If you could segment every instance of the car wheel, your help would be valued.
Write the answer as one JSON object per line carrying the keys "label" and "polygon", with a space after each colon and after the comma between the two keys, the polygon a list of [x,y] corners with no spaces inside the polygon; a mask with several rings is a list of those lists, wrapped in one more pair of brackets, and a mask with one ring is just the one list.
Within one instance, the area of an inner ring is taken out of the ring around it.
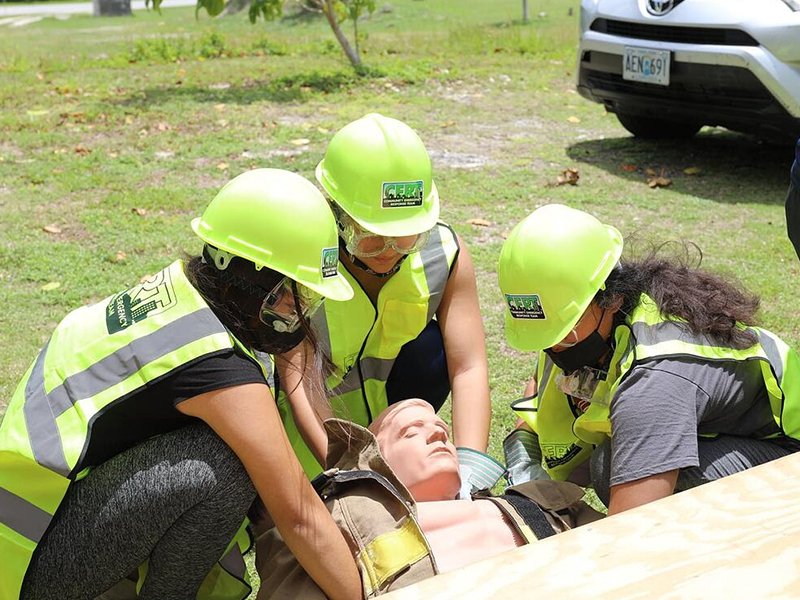
{"label": "car wheel", "polygon": [[672,121],[664,120],[648,117],[623,113],[617,113],[616,116],[625,129],[637,137],[649,139],[656,139],[660,138],[673,139],[688,138],[693,136],[698,132],[702,125],[697,123]]}

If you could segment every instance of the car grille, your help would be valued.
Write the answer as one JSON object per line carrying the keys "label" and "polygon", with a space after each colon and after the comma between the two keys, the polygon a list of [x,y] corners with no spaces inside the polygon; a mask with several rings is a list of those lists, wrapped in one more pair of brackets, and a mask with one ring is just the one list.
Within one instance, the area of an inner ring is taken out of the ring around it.
{"label": "car grille", "polygon": [[599,18],[593,21],[590,28],[594,31],[607,34],[644,40],[694,44],[713,45],[760,46],[758,42],[751,36],[743,31],[735,29],[725,29],[644,24]]}

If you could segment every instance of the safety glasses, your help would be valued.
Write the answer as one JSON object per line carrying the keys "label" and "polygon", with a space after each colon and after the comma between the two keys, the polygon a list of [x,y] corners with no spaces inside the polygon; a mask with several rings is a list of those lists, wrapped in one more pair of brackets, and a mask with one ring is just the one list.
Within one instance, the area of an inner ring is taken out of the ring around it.
{"label": "safety glasses", "polygon": [[[300,326],[302,318],[310,318],[323,302],[324,297],[301,284],[294,282],[290,277],[284,277],[264,298],[260,312],[260,318],[261,322],[272,327],[279,332],[295,332]],[[297,304],[301,308],[298,314]],[[298,297],[295,303],[295,293]]]}
{"label": "safety glasses", "polygon": [[420,250],[426,246],[430,237],[430,230],[415,235],[394,237],[377,235],[361,229],[355,221],[345,214],[338,212],[337,217],[341,236],[345,243],[347,251],[358,258],[369,258],[378,256],[390,249],[401,255],[407,255]]}

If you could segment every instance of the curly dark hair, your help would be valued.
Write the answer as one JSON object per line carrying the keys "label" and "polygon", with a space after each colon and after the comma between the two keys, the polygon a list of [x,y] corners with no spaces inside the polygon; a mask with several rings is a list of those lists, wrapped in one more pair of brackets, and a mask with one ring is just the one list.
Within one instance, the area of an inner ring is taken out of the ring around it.
{"label": "curly dark hair", "polygon": [[[740,326],[753,326],[760,303],[759,295],[749,293],[738,281],[699,268],[703,253],[695,244],[681,244],[683,251],[681,256],[664,257],[659,256],[671,243],[666,243],[652,249],[644,258],[632,259],[623,259],[607,278],[605,289],[598,292],[594,299],[601,308],[610,308],[622,298],[621,312],[629,315],[636,306],[642,293],[651,297],[664,315],[685,320],[687,328],[694,334],[706,336],[718,344],[736,349],[747,349],[757,342],[757,334]],[[695,249],[699,255],[696,265],[692,265],[690,247]]]}

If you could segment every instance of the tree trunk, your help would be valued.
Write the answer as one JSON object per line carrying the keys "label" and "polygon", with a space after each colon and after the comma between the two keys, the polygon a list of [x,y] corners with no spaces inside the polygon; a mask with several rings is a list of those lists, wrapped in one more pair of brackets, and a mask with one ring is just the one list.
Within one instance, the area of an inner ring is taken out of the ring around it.
{"label": "tree trunk", "polygon": [[528,0],[522,0],[523,14],[523,22],[528,22],[529,20],[528,7]]}
{"label": "tree trunk", "polygon": [[353,49],[344,33],[340,27],[333,7],[332,0],[324,0],[324,5],[322,9],[339,43],[354,69],[359,69],[361,65],[361,60],[359,54]]}
{"label": "tree trunk", "polygon": [[131,9],[131,4],[130,0],[93,0],[93,16],[129,16],[132,14]]}

